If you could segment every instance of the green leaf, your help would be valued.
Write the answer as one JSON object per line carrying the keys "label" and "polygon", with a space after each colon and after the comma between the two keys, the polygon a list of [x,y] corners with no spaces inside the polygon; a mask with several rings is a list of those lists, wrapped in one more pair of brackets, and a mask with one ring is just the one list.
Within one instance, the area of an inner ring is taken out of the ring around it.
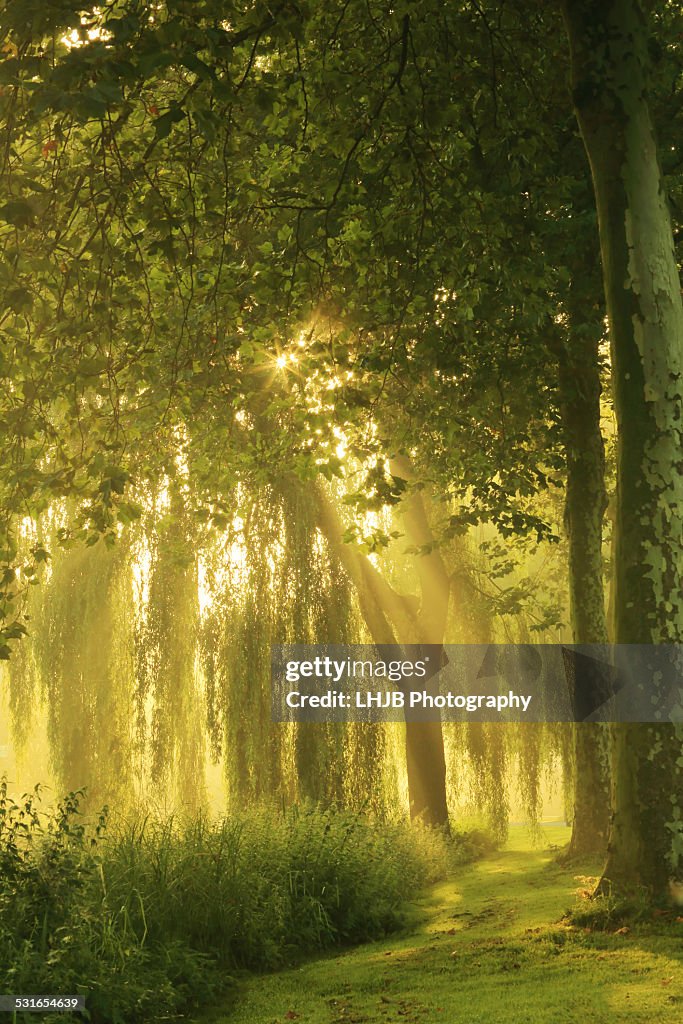
{"label": "green leaf", "polygon": [[23,199],[12,199],[0,208],[0,219],[17,227],[25,227],[33,223],[35,216],[34,210],[29,202]]}
{"label": "green leaf", "polygon": [[166,138],[171,132],[173,125],[184,119],[186,113],[179,107],[173,107],[154,121],[155,137],[157,141]]}

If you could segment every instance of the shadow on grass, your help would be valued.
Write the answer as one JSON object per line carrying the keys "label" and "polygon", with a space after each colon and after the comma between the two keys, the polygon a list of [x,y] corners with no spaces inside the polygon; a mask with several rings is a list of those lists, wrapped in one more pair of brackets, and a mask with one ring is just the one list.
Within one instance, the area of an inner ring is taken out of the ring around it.
{"label": "shadow on grass", "polygon": [[565,913],[575,906],[581,878],[555,862],[551,845],[566,834],[548,835],[545,849],[533,848],[526,837],[512,836],[517,845],[465,868],[455,879],[435,886],[425,898],[418,901],[411,919],[412,931],[245,983],[233,1011],[202,1020],[238,1024],[281,1024],[297,1020],[311,1024],[438,1024],[581,1024],[585,1021],[632,1024],[679,1024],[683,1002],[683,972],[680,959],[680,938],[667,934],[648,935],[590,932],[564,922]]}

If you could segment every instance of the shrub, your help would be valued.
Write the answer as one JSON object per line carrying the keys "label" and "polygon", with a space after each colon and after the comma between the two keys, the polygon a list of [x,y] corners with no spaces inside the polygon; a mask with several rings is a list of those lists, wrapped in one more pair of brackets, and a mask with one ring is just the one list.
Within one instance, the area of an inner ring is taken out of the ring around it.
{"label": "shrub", "polygon": [[403,823],[371,822],[359,814],[309,805],[283,811],[261,808],[215,821],[200,817],[190,822],[142,820],[110,827],[107,809],[88,827],[79,816],[80,793],[71,793],[51,811],[40,810],[38,789],[14,803],[3,780],[0,784],[0,984],[5,992],[86,994],[92,1022],[168,1019],[204,999],[211,999],[231,983],[231,971],[269,969],[321,948],[379,937],[403,925],[406,897],[445,874],[470,851],[466,844],[453,843],[436,831]]}

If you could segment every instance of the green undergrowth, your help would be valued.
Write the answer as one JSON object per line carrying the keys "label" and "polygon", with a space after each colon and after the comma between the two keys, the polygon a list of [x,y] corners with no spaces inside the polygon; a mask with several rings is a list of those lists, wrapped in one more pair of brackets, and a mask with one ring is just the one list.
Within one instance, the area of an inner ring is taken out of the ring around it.
{"label": "green undergrowth", "polygon": [[568,838],[567,828],[545,827],[538,845],[525,828],[512,828],[509,847],[460,869],[452,878],[438,883],[419,900],[411,929],[372,943],[338,952],[256,979],[244,979],[231,1006],[201,1016],[202,1024],[416,1024],[646,1024],[678,1024],[683,1018],[683,925],[675,916],[651,915],[647,928],[622,926],[614,919],[607,931],[578,925],[571,913],[591,909],[585,893],[601,865],[590,863],[569,868],[555,863],[557,845]]}
{"label": "green undergrowth", "polygon": [[81,793],[72,793],[51,810],[42,811],[37,791],[15,802],[9,796],[6,782],[0,782],[0,992],[86,994],[90,1020],[107,1024],[178,1019],[192,1007],[230,992],[235,972],[270,970],[317,951],[385,936],[405,925],[407,900],[417,891],[442,878],[478,851],[482,837],[447,839],[436,831],[399,822],[378,822],[341,810],[303,806],[284,811],[266,807],[218,820],[145,820],[111,825],[106,811],[90,825],[80,815]]}

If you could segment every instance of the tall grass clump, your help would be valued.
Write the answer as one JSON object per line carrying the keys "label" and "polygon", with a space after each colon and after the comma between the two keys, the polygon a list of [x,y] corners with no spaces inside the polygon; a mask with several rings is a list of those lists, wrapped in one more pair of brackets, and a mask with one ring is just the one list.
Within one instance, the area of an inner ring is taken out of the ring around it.
{"label": "tall grass clump", "polygon": [[11,800],[5,780],[0,781],[0,992],[85,994],[91,1021],[106,1023],[171,1019],[200,1001],[212,998],[231,983],[231,972],[267,970],[316,950],[378,937],[402,926],[407,897],[447,872],[459,848],[437,832],[400,823],[372,822],[357,814],[310,805],[283,810],[262,807],[220,820],[145,820],[111,826],[106,808],[95,822],[86,825],[79,812],[80,793],[71,793],[48,812],[41,809],[38,790],[18,801]]}

